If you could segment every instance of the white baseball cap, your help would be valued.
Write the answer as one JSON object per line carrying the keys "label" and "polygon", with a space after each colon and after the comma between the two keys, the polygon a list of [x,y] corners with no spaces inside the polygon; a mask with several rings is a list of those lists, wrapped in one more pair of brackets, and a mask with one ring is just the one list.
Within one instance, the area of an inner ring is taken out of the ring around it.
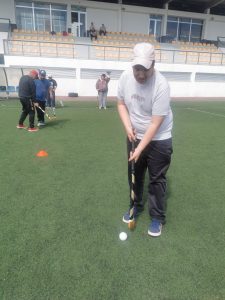
{"label": "white baseball cap", "polygon": [[151,67],[152,63],[155,59],[155,52],[154,47],[152,44],[148,43],[139,43],[135,45],[133,50],[134,56],[134,58],[132,62],[132,66],[139,65],[141,65],[147,69],[148,69]]}

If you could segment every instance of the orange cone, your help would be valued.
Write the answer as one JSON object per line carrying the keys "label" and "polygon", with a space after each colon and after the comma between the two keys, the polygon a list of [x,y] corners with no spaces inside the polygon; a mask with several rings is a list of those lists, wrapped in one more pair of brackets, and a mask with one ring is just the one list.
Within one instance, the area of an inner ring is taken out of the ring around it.
{"label": "orange cone", "polygon": [[41,150],[35,155],[38,157],[47,157],[48,155],[48,153],[46,151],[42,150]]}

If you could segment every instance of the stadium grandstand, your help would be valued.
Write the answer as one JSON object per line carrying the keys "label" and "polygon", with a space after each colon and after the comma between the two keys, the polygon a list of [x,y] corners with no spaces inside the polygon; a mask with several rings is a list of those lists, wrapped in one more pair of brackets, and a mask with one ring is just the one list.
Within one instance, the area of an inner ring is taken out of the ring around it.
{"label": "stadium grandstand", "polygon": [[[150,0],[128,1],[124,0],[106,1],[67,1],[53,0],[49,2],[43,1],[15,0],[1,1],[0,22],[0,97],[16,97],[19,77],[32,68],[38,69],[43,68],[57,80],[58,84],[57,95],[64,96],[75,93],[81,96],[91,96],[96,95],[95,85],[96,79],[102,72],[110,72],[111,78],[109,89],[109,96],[116,96],[117,81],[122,71],[128,67],[132,58],[132,47],[139,42],[151,42],[156,48],[156,66],[166,77],[169,81],[171,86],[171,96],[176,97],[224,97],[225,67],[225,40],[224,36],[225,28],[225,2],[220,0],[200,0],[196,1],[188,0]],[[89,34],[89,28],[92,21],[98,31],[102,23],[107,28],[107,34],[102,36],[98,35],[97,40],[91,40]]]}

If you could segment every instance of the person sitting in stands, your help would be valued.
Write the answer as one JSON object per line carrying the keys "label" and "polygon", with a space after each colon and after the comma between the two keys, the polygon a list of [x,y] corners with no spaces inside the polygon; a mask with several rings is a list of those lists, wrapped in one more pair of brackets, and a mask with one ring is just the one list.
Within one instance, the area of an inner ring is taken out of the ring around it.
{"label": "person sitting in stands", "polygon": [[97,31],[96,30],[93,22],[91,22],[91,25],[89,30],[91,39],[92,41],[93,39],[97,40]]}
{"label": "person sitting in stands", "polygon": [[106,28],[104,24],[102,24],[99,30],[99,34],[100,36],[103,35],[105,36],[107,32],[106,33]]}

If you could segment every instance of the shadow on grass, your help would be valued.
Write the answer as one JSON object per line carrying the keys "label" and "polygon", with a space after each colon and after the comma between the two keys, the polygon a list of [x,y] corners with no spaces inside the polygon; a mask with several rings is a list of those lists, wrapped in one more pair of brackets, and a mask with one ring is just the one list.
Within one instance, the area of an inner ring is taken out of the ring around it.
{"label": "shadow on grass", "polygon": [[64,108],[69,106],[70,105],[66,105],[64,104],[63,106],[59,105],[56,105],[56,110],[59,110],[64,109]]}
{"label": "shadow on grass", "polygon": [[47,127],[56,127],[60,125],[63,125],[69,121],[71,120],[67,119],[60,119],[54,118],[56,119],[49,120],[47,124]]}

